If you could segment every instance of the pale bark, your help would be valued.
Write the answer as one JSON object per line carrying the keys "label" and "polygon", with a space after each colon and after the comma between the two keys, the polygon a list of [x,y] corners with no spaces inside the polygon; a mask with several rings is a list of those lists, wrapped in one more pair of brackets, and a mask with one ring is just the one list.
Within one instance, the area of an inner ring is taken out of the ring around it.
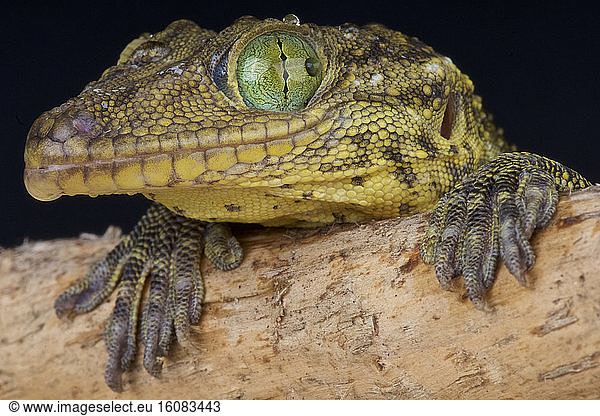
{"label": "pale bark", "polygon": [[426,216],[309,230],[255,229],[243,231],[240,239],[246,254],[243,264],[233,272],[220,272],[205,263],[206,301],[202,323],[192,331],[197,350],[187,353],[176,345],[166,360],[160,380],[147,375],[137,359],[132,371],[124,375],[125,393],[115,394],[102,381],[106,356],[102,333],[115,296],[92,312],[63,322],[53,314],[53,299],[117,242],[116,236],[35,242],[0,252],[0,398],[193,398],[197,399],[256,398],[353,398],[378,399],[405,398],[600,398],[600,187],[560,198],[559,210],[548,228],[533,238],[538,261],[529,275],[532,287],[523,289],[502,265],[497,281],[488,297],[494,312],[480,312],[464,299],[461,286],[453,293],[440,290],[432,267],[421,262],[417,248],[426,227]]}

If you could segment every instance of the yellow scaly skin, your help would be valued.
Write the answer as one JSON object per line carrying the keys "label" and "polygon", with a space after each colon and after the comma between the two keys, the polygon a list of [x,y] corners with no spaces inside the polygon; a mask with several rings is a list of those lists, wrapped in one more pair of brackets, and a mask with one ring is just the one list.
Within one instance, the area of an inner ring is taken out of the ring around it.
{"label": "yellow scaly skin", "polygon": [[[160,357],[166,355],[173,334],[185,345],[190,324],[197,323],[204,289],[199,269],[201,244],[208,258],[224,271],[236,267],[242,259],[241,249],[222,222],[245,222],[276,226],[314,226],[335,222],[352,222],[375,218],[387,218],[434,210],[422,248],[423,260],[436,264],[437,277],[446,289],[457,275],[464,275],[467,291],[475,306],[483,308],[485,291],[493,284],[498,255],[520,282],[535,258],[528,241],[534,229],[543,227],[553,215],[559,191],[590,186],[586,179],[558,163],[534,154],[514,153],[486,114],[469,78],[458,70],[451,61],[418,40],[379,25],[326,27],[300,23],[292,14],[281,20],[244,17],[218,34],[186,20],[177,21],[155,35],[144,34],[126,47],[117,63],[68,102],[41,115],[31,128],[25,150],[25,183],[30,193],[39,200],[52,200],[63,195],[88,194],[142,193],[156,203],[128,236],[84,277],[56,300],[57,314],[89,312],[118,286],[118,298],[104,335],[109,355],[105,379],[112,389],[121,390],[121,375],[133,360],[138,329],[137,314],[145,281],[149,281],[150,295],[142,313],[141,338],[146,347],[143,364],[153,376],[160,372]],[[269,39],[275,77],[247,88],[245,82],[255,77],[261,39]],[[293,82],[302,77],[310,80],[309,87],[298,87]],[[263,104],[270,96],[284,97],[280,104]]]}

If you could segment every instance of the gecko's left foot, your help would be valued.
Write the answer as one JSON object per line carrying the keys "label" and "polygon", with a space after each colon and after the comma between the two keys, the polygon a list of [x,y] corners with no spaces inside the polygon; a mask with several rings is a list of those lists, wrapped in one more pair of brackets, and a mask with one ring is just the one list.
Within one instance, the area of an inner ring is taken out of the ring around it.
{"label": "gecko's left foot", "polygon": [[468,297],[478,309],[486,309],[485,294],[495,281],[497,261],[500,256],[509,271],[522,285],[526,285],[525,274],[535,263],[535,255],[529,241],[534,230],[545,227],[555,213],[559,190],[585,188],[591,184],[579,174],[555,162],[537,155],[525,153],[505,153],[483,166],[440,200],[434,209],[430,221],[430,226],[424,238],[421,248],[421,256],[425,262],[435,264],[437,278],[444,289],[450,289],[452,279],[463,274]]}
{"label": "gecko's left foot", "polygon": [[[56,299],[55,306],[56,313],[60,317],[69,312],[82,313],[90,311],[106,299],[118,285],[118,293],[116,303],[105,330],[105,341],[109,355],[105,375],[106,384],[115,391],[122,391],[121,375],[130,365],[135,355],[138,331],[139,308],[144,304],[141,321],[141,339],[145,347],[143,363],[147,371],[157,377],[162,367],[161,357],[166,355],[174,337],[185,347],[189,345],[188,338],[190,325],[198,324],[204,292],[204,287],[200,269],[202,244],[204,239],[206,254],[216,267],[227,270],[237,267],[242,260],[242,252],[238,243],[231,235],[225,225],[204,223],[177,215],[160,205],[153,205],[135,227],[106,257],[95,264],[86,276],[77,282]],[[148,298],[144,297],[145,282],[149,283]]]}

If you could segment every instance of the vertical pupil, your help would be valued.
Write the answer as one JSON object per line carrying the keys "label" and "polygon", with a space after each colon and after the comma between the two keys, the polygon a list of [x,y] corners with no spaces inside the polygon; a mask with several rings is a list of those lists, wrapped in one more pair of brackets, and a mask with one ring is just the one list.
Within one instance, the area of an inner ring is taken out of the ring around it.
{"label": "vertical pupil", "polygon": [[283,75],[284,83],[283,92],[285,97],[287,98],[289,90],[287,81],[289,77],[289,74],[286,67],[286,62],[285,64],[287,57],[285,54],[283,50],[283,44],[282,42],[279,38],[277,42],[281,52],[280,55],[280,59],[282,60],[283,66],[283,72],[282,77]]}

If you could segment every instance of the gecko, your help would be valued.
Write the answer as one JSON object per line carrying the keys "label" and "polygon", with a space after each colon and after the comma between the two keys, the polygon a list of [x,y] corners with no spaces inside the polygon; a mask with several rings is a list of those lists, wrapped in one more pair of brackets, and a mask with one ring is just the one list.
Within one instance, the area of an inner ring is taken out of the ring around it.
{"label": "gecko", "polygon": [[144,345],[143,365],[150,375],[158,376],[173,340],[189,346],[190,326],[198,323],[205,289],[200,271],[203,254],[219,269],[230,270],[242,263],[242,250],[226,223],[256,223],[268,226],[303,227],[381,219],[431,212],[429,227],[422,239],[421,258],[433,266],[442,288],[447,289],[462,275],[467,296],[478,309],[486,309],[485,293],[493,284],[500,259],[521,284],[536,258],[529,241],[534,230],[544,227],[554,214],[559,192],[590,187],[590,182],[575,171],[541,155],[516,151],[483,107],[471,81],[452,61],[417,39],[378,24],[323,26],[302,22],[291,13],[282,19],[242,17],[219,33],[202,28],[190,20],[177,20],[156,34],[145,33],[125,46],[116,63],[75,97],[41,115],[31,126],[26,143],[24,180],[29,194],[45,202],[66,195],[142,194],[154,202],[135,228],[106,256],[55,300],[55,313],[60,317],[91,311],[117,289],[117,298],[104,333],[108,357],[104,380],[114,391],[122,391],[122,375],[133,363],[139,338]]}

